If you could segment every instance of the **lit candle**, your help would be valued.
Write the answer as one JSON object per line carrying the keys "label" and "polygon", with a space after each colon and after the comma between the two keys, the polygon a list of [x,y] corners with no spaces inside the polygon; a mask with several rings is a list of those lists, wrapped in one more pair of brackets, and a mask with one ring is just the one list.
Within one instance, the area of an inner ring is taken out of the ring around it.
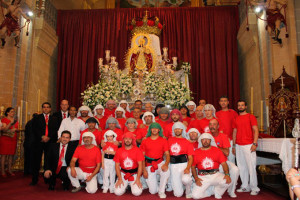
{"label": "lit candle", "polygon": [[106,50],[105,52],[106,56],[105,58],[109,60],[110,58],[110,50]]}
{"label": "lit candle", "polygon": [[255,113],[253,111],[253,87],[251,87],[251,109],[250,110],[251,114]]}
{"label": "lit candle", "polygon": [[18,121],[20,118],[20,106],[18,106],[17,115]]}
{"label": "lit candle", "polygon": [[261,130],[263,130],[263,100],[261,100],[261,117],[260,121],[261,119],[261,125],[260,123],[261,127]]}
{"label": "lit candle", "polygon": [[115,64],[116,57],[112,56],[111,59],[111,64]]}
{"label": "lit candle", "polygon": [[27,123],[28,119],[28,103],[26,100],[25,105],[25,123]]}
{"label": "lit candle", "polygon": [[21,100],[20,111],[20,115],[19,122],[21,128],[22,126],[22,121],[23,115],[22,117],[23,109],[23,100]]}
{"label": "lit candle", "polygon": [[172,57],[173,62],[173,66],[174,64],[176,67],[177,63],[177,57]]}
{"label": "lit candle", "polygon": [[266,106],[266,115],[267,129],[269,126],[269,106]]}
{"label": "lit candle", "polygon": [[98,59],[99,65],[100,66],[104,65],[103,64],[103,58],[100,58]]}
{"label": "lit candle", "polygon": [[163,49],[163,56],[166,58],[168,55],[168,51],[167,53],[168,49],[169,48],[165,47]]}
{"label": "lit candle", "polygon": [[40,97],[41,93],[40,95],[40,89],[38,89],[38,93],[37,98],[38,96],[37,103],[37,112],[40,113],[40,105],[41,107],[40,102]]}

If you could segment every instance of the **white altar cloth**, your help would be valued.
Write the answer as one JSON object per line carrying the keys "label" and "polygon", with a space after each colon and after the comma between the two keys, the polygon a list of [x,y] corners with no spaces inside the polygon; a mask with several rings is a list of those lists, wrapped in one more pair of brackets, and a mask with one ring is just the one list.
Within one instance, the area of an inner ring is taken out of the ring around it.
{"label": "white altar cloth", "polygon": [[[263,139],[258,139],[258,146],[257,151],[260,151],[274,153],[278,154],[280,159],[282,163],[282,169],[285,173],[293,166],[294,160],[294,152],[295,138],[265,138]],[[271,159],[267,159],[259,157],[257,159],[257,165],[277,164],[279,162],[278,161]]]}

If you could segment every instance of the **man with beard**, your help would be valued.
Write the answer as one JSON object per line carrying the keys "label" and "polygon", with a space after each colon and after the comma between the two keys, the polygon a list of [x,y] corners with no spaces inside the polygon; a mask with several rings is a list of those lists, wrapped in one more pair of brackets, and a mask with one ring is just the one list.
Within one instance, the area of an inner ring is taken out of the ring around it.
{"label": "man with beard", "polygon": [[169,114],[170,113],[168,108],[164,107],[162,107],[159,111],[159,116],[157,120],[156,119],[157,124],[158,122],[164,131],[167,124],[168,124]]}
{"label": "man with beard", "polygon": [[[212,119],[209,123],[209,128],[211,133],[214,138],[215,142],[217,146],[223,153],[227,158],[229,155],[230,141],[226,134],[222,133],[219,132],[219,125],[218,120],[214,119]],[[239,175],[239,170],[235,164],[229,161],[226,161],[227,165],[228,165],[229,169],[230,176],[232,181],[228,189],[228,193],[231,198],[235,198],[237,197],[235,193],[235,191]],[[224,168],[219,168],[220,172],[222,172],[222,169]]]}
{"label": "man with beard", "polygon": [[131,187],[131,191],[134,196],[138,196],[142,194],[143,187],[140,179],[142,174],[144,157],[142,152],[136,145],[135,138],[132,133],[126,132],[123,137],[123,143],[122,147],[118,149],[114,157],[115,164],[115,168],[118,179],[115,185],[114,193],[118,196],[124,195],[125,191],[129,183]]}
{"label": "man with beard", "polygon": [[[166,198],[165,190],[170,174],[168,167],[170,159],[170,154],[168,148],[168,144],[167,140],[163,138],[162,130],[161,126],[157,123],[152,123],[149,128],[146,138],[142,143],[140,147],[144,154],[145,158],[145,162],[143,162],[143,166],[144,170],[143,175],[146,180],[147,184],[149,188],[149,193],[153,194],[159,193],[158,194],[160,198]],[[160,177],[160,183],[158,187],[157,175],[161,176]],[[165,155],[165,161],[164,157]]]}
{"label": "man with beard", "polygon": [[200,137],[200,133],[196,128],[193,128],[189,129],[189,130],[187,134],[187,138],[192,144],[194,148],[194,150],[198,149],[199,144],[198,143],[198,138]]}
{"label": "man with beard", "polygon": [[144,123],[140,125],[138,130],[137,131],[137,137],[136,137],[138,145],[139,144],[141,144],[142,140],[144,140],[146,137],[148,130],[148,129],[151,124],[151,123],[155,122],[155,117],[153,113],[149,112],[145,112],[142,118],[143,122]]}
{"label": "man with beard", "polygon": [[78,145],[81,133],[85,128],[85,123],[81,120],[77,118],[76,117],[77,111],[75,107],[73,106],[71,106],[69,112],[69,117],[62,120],[60,127],[58,131],[58,139],[60,142],[60,137],[62,132],[67,130],[71,132],[71,139],[70,143],[75,145],[76,146]]}
{"label": "man with beard", "polygon": [[93,117],[91,110],[88,106],[82,106],[78,109],[77,118],[80,119],[85,123],[88,118]]}
{"label": "man with beard", "polygon": [[175,109],[171,111],[170,116],[168,120],[168,124],[165,126],[164,133],[163,133],[166,138],[168,138],[173,137],[172,130],[172,126],[173,128],[174,123],[178,122],[182,122],[183,121],[182,118],[181,112],[177,109]]}
{"label": "man with beard", "polygon": [[[210,186],[214,186],[214,193],[216,199],[221,199],[223,194],[229,186],[231,182],[231,177],[230,179],[228,167],[226,163],[227,159],[223,153],[216,145],[214,139],[212,135],[208,133],[203,133],[199,138],[198,143],[199,141],[199,148],[195,152],[193,164],[192,169],[192,173],[195,180],[195,183],[193,187],[192,196],[195,199],[205,198],[210,196],[210,194],[207,190]],[[221,165],[225,174],[219,172],[219,166]],[[196,168],[198,169],[198,174],[196,169]]]}
{"label": "man with beard", "polygon": [[83,136],[85,132],[89,132],[93,133],[93,134],[95,137],[95,141],[97,146],[99,146],[101,142],[101,138],[102,136],[101,131],[100,131],[96,128],[96,124],[98,124],[98,121],[93,117],[90,118],[86,120],[86,125],[87,123],[88,128],[82,131],[79,141],[79,144],[82,145],[84,141],[83,140]]}
{"label": "man with beard", "polygon": [[228,108],[229,102],[228,97],[226,96],[221,96],[219,100],[219,103],[221,107],[221,110],[216,113],[216,117],[217,117],[223,130],[223,133],[227,135],[230,140],[231,147],[230,148],[228,159],[231,162],[235,163],[235,157],[232,153],[232,141],[233,125],[234,119],[239,115],[233,110]]}
{"label": "man with beard", "polygon": [[121,128],[121,130],[125,131],[124,130],[126,121],[125,110],[121,107],[117,107],[115,111],[115,117],[118,121]]}
{"label": "man with beard", "polygon": [[[246,113],[247,103],[243,100],[238,100],[238,106],[239,116],[235,118],[233,129],[234,127],[233,134],[233,154],[236,154],[237,165],[240,171],[240,175],[242,184],[240,188],[236,192],[250,192],[251,189],[251,195],[257,195],[260,190],[257,186],[256,160],[256,152],[258,136],[259,134],[257,125],[257,121],[254,115]],[[249,181],[249,176],[250,178],[250,184]]]}
{"label": "man with beard", "polygon": [[113,100],[108,100],[106,104],[106,106],[104,116],[108,117],[106,118],[113,117],[115,116],[116,105],[117,106],[116,102]]}
{"label": "man with beard", "polygon": [[[93,144],[94,135],[90,132],[85,132],[82,137],[83,139],[84,145],[78,146],[75,151],[71,161],[70,166],[67,170],[69,178],[74,189],[72,189],[72,194],[81,190],[81,186],[79,180],[84,180],[86,183],[86,191],[92,194],[96,192],[98,188],[97,185],[97,174],[101,166],[101,152],[99,148]],[[75,167],[75,164],[78,160],[79,167]]]}
{"label": "man with beard", "polygon": [[186,128],[183,123],[179,122],[175,122],[172,128],[172,132],[173,136],[168,139],[168,143],[170,154],[170,162],[171,182],[174,193],[174,196],[179,197],[183,196],[184,190],[184,185],[186,192],[186,198],[191,198],[191,191],[192,181],[191,172],[191,168],[193,161],[194,150],[192,145],[186,138],[186,134],[185,130]]}

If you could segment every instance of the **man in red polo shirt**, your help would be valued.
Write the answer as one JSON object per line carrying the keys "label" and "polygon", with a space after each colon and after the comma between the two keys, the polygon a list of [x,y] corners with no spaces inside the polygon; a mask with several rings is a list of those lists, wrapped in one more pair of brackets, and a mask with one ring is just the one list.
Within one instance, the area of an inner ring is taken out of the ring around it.
{"label": "man in red polo shirt", "polygon": [[[207,191],[213,185],[213,192],[216,199],[221,199],[223,194],[229,186],[231,182],[231,177],[230,179],[228,167],[226,163],[227,159],[223,153],[216,145],[214,139],[212,135],[208,133],[203,133],[199,138],[199,148],[195,152],[193,164],[192,169],[192,173],[195,180],[195,183],[193,187],[192,196],[194,199],[198,199],[207,197],[211,196],[211,193]],[[219,172],[219,166],[221,165],[225,174]]]}
{"label": "man in red polo shirt", "polygon": [[142,140],[145,139],[148,131],[148,127],[152,124],[151,123],[155,122],[155,117],[153,113],[147,111],[147,112],[144,113],[142,118],[143,124],[140,125],[137,131],[137,137],[136,135],[137,143],[140,144],[141,144]]}
{"label": "man in red polo shirt", "polygon": [[206,104],[203,109],[204,117],[203,119],[199,121],[199,130],[200,128],[199,132],[202,133],[210,133],[209,126],[209,121],[213,119],[216,119],[216,114],[215,116],[216,110],[212,104]]}
{"label": "man in red polo shirt", "polygon": [[216,116],[223,130],[223,133],[227,135],[230,140],[231,147],[230,148],[228,159],[230,162],[235,163],[235,157],[232,153],[232,139],[233,127],[234,119],[239,115],[233,110],[228,108],[229,102],[229,100],[227,96],[221,96],[219,100],[219,103],[221,107],[221,110],[216,113]]}
{"label": "man in red polo shirt", "polygon": [[118,149],[114,157],[115,165],[116,172],[118,179],[115,185],[114,193],[119,196],[123,195],[126,191],[128,185],[129,183],[131,187],[131,191],[134,196],[138,196],[142,194],[143,187],[140,179],[142,174],[144,157],[142,152],[136,145],[135,138],[132,133],[126,132],[123,137],[123,143],[122,147]]}
{"label": "man in red polo shirt", "polygon": [[[86,191],[89,193],[94,193],[98,190],[97,183],[97,174],[101,166],[101,153],[100,149],[96,146],[92,144],[94,135],[90,132],[85,132],[82,137],[83,139],[84,145],[78,146],[75,151],[73,155],[72,159],[70,163],[70,168],[67,169],[68,175],[71,182],[74,188],[72,191],[73,193],[77,192],[81,190],[81,188],[79,180],[84,180],[86,183]],[[75,164],[78,160],[79,167],[75,167]]]}
{"label": "man in red polo shirt", "polygon": [[[144,166],[144,170],[143,175],[146,180],[147,184],[149,188],[149,192],[156,195],[157,191],[160,198],[166,198],[165,190],[170,174],[168,167],[170,159],[170,154],[168,148],[168,144],[167,140],[163,138],[163,131],[161,127],[158,123],[152,123],[150,126],[145,140],[142,141],[140,148],[143,152],[145,157],[145,162],[143,162]],[[158,184],[157,175],[160,175],[160,183],[158,187]],[[164,157],[165,155],[165,161]]]}
{"label": "man in red polo shirt", "polygon": [[[239,116],[235,118],[235,122],[233,128],[234,128],[233,133],[233,153],[236,155],[237,165],[240,171],[241,182],[242,182],[241,188],[238,189],[237,192],[250,192],[251,189],[251,195],[257,195],[260,190],[257,186],[256,159],[256,152],[258,136],[259,134],[257,125],[257,121],[254,115],[248,114],[246,110],[248,106],[244,100],[238,100],[238,106]],[[250,177],[250,183],[248,182]]]}

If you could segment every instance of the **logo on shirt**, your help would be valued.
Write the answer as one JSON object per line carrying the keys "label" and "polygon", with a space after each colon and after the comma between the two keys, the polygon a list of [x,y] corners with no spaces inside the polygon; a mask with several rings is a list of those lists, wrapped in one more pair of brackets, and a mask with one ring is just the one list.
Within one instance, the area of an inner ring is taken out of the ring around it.
{"label": "logo on shirt", "polygon": [[178,154],[180,152],[181,148],[181,146],[177,143],[173,144],[172,143],[171,150],[173,153]]}
{"label": "logo on shirt", "polygon": [[214,163],[213,160],[207,157],[202,161],[202,166],[204,169],[213,168]]}
{"label": "logo on shirt", "polygon": [[107,151],[113,151],[115,150],[111,147],[109,147],[108,146]]}
{"label": "logo on shirt", "polygon": [[208,126],[204,128],[204,132],[207,133],[211,132],[210,131],[209,127]]}
{"label": "logo on shirt", "polygon": [[124,160],[123,164],[124,162],[124,167],[127,168],[132,168],[133,166],[133,161],[128,157]]}

